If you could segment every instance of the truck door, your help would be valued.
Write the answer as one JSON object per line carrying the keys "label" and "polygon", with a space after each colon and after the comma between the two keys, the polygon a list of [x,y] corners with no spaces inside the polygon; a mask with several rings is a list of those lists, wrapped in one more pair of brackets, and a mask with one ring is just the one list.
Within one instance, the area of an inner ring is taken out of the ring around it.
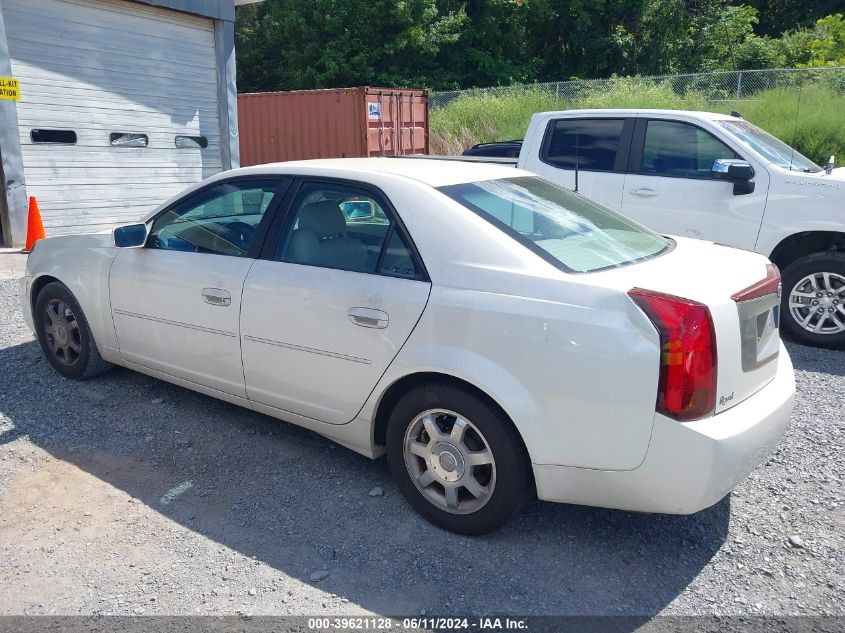
{"label": "truck door", "polygon": [[706,130],[690,122],[649,118],[637,119],[631,150],[629,172],[625,178],[622,213],[661,233],[713,241],[750,250],[754,250],[765,207],[769,182],[768,173],[761,167],[755,165],[754,190],[750,193],[734,194],[734,183],[711,179],[710,170],[716,159],[748,159]]}
{"label": "truck door", "polygon": [[622,117],[602,117],[580,118],[562,116],[548,121],[543,136],[539,149],[523,148],[529,157],[521,167],[574,190],[576,182],[576,165],[578,174],[578,191],[587,197],[617,211],[621,208],[626,167],[635,119]]}

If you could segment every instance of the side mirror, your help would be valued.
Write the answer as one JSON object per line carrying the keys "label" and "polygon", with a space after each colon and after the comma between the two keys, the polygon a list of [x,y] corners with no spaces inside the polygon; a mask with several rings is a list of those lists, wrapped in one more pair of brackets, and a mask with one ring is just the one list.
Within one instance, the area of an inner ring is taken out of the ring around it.
{"label": "side mirror", "polygon": [[147,228],[145,224],[132,224],[114,228],[113,237],[115,246],[119,248],[136,248],[145,246],[147,235]]}
{"label": "side mirror", "polygon": [[751,165],[746,161],[739,159],[716,159],[713,164],[710,171],[710,177],[713,179],[734,182],[733,195],[743,195],[752,193],[755,189],[755,183],[750,182],[754,175],[754,171]]}
{"label": "side mirror", "polygon": [[712,179],[724,180],[734,182],[749,181],[754,175],[753,169],[749,163],[740,159],[716,159],[711,168],[710,175]]}

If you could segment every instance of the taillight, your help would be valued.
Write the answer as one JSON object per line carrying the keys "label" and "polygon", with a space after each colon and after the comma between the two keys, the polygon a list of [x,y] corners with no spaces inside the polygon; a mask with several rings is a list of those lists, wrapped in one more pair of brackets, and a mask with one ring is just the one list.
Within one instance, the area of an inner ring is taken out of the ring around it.
{"label": "taillight", "polygon": [[675,419],[683,421],[697,419],[712,413],[715,403],[717,368],[717,350],[712,318],[708,306],[691,300],[642,289],[635,288],[628,293],[654,324],[659,333],[661,346],[660,371],[656,410]]}
{"label": "taillight", "polygon": [[779,289],[781,285],[781,275],[779,269],[774,264],[770,263],[767,266],[767,276],[762,280],[736,293],[731,296],[732,300],[738,303],[772,294],[778,294],[780,297]]}

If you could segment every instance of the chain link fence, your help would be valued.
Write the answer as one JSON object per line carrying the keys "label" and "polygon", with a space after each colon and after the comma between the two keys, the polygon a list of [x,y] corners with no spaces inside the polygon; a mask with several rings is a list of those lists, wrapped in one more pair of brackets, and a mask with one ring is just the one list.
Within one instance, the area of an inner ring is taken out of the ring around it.
{"label": "chain link fence", "polygon": [[641,76],[588,80],[575,80],[527,84],[519,84],[508,86],[451,91],[433,92],[430,96],[430,108],[434,110],[441,108],[462,95],[503,95],[521,91],[541,91],[562,102],[578,100],[607,89],[616,82],[636,82],[642,85],[670,86],[675,93],[682,96],[693,93],[711,102],[721,102],[753,99],[760,92],[776,88],[793,88],[797,90],[804,86],[824,83],[840,92],[845,92],[845,67],[823,67],[815,68],[748,70],[654,76]]}

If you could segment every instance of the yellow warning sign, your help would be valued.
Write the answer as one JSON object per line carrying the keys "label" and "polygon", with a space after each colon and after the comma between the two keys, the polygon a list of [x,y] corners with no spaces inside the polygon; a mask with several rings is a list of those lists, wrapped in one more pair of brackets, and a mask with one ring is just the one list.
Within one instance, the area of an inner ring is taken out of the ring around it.
{"label": "yellow warning sign", "polygon": [[0,99],[5,100],[11,100],[18,101],[20,98],[20,93],[19,82],[15,78],[9,77],[0,77]]}

